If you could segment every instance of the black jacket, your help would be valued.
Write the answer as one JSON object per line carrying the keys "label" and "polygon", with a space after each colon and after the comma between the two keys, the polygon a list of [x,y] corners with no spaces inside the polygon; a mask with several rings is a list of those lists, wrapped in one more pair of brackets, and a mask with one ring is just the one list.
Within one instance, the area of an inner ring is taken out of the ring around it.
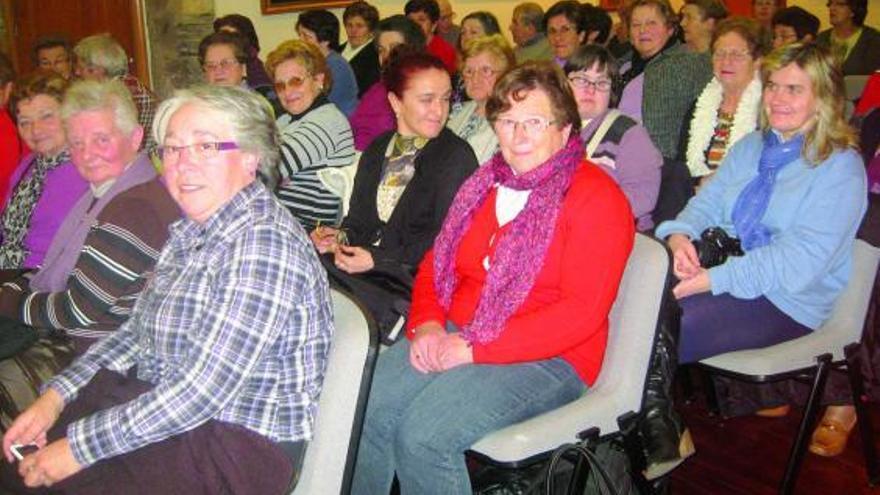
{"label": "black jacket", "polygon": [[[843,64],[842,69],[845,76],[852,75],[869,75],[880,68],[880,32],[873,28],[865,25],[860,38],[847,57]],[[817,42],[829,48],[831,44],[831,29],[822,32],[818,35]]]}
{"label": "black jacket", "polygon": [[[374,41],[371,41],[354,56],[348,63],[354,72],[358,87],[358,98],[362,97],[363,93],[379,80],[380,76],[380,69],[377,50]],[[340,46],[340,54],[347,44],[347,43]]]}
{"label": "black jacket", "polygon": [[384,264],[404,265],[410,270],[414,270],[434,241],[454,197],[460,186],[479,165],[471,147],[463,140],[444,127],[438,136],[428,142],[415,158],[415,173],[402,195],[387,223],[383,223],[378,216],[376,198],[387,147],[395,132],[390,131],[377,137],[361,156],[354,182],[349,211],[342,225],[352,245],[364,247],[370,251],[377,269]]}

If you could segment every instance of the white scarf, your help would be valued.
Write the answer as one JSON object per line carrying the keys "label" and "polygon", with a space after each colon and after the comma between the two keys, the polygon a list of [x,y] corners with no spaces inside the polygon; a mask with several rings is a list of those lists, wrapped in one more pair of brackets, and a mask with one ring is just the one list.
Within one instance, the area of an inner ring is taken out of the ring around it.
{"label": "white scarf", "polygon": [[[723,88],[718,79],[713,77],[698,99],[690,126],[690,135],[686,155],[686,161],[692,177],[700,177],[713,172],[706,163],[706,151],[710,145],[717,123],[717,113],[723,101]],[[762,86],[760,79],[756,74],[741,96],[734,115],[734,120],[727,143],[727,149],[744,136],[754,131],[758,127],[761,106]]]}

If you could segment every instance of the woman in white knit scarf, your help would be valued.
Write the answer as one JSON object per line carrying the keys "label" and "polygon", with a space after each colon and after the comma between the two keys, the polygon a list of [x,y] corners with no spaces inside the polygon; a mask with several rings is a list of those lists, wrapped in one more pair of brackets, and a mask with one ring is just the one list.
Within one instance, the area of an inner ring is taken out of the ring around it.
{"label": "woman in white knit scarf", "polygon": [[696,103],[689,129],[686,152],[686,162],[691,175],[700,184],[704,183],[722,163],[724,157],[731,146],[744,136],[757,128],[759,121],[762,86],[757,72],[763,50],[760,28],[753,20],[742,18],[724,20],[718,26],[711,45],[714,77],[703,91]]}

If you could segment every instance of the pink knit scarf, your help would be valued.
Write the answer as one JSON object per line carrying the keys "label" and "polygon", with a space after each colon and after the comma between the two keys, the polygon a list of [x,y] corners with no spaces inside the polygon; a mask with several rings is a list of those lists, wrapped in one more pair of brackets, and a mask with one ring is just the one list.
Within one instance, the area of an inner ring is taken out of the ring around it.
{"label": "pink knit scarf", "polygon": [[526,299],[541,268],[555,229],[558,214],[574,173],[584,156],[583,144],[577,136],[573,136],[565,147],[532,171],[516,176],[499,151],[489,162],[478,169],[460,188],[448,212],[442,228],[435,241],[434,252],[435,287],[441,305],[448,311],[458,280],[455,270],[455,257],[461,240],[471,224],[474,214],[483,203],[495,184],[518,190],[531,190],[530,195],[524,208],[512,222],[510,229],[497,240],[497,247],[472,321],[462,327],[461,336],[470,342],[485,343],[493,341],[500,335],[507,320]]}

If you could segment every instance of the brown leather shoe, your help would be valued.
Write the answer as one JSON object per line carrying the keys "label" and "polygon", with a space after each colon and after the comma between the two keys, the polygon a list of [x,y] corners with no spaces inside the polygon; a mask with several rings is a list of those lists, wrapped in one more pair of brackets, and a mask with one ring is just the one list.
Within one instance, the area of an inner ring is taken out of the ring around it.
{"label": "brown leather shoe", "polygon": [[771,408],[767,408],[756,411],[755,414],[756,416],[768,418],[779,418],[788,415],[790,409],[790,405],[785,404],[780,406]]}
{"label": "brown leather shoe", "polygon": [[854,428],[857,419],[854,412],[844,411],[834,411],[829,414],[831,407],[829,407],[818,427],[814,430],[809,447],[809,450],[814,454],[826,457],[830,457],[837,456],[845,450],[849,435]]}

